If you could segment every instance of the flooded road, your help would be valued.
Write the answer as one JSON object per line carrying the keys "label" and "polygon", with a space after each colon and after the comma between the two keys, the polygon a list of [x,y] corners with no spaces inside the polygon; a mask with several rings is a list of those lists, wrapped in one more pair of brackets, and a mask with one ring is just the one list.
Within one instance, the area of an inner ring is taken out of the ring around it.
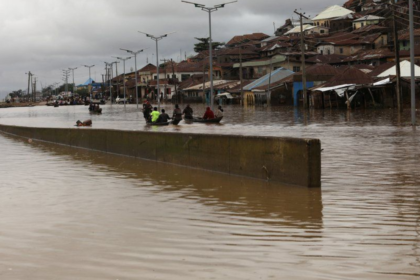
{"label": "flooded road", "polygon": [[[288,108],[254,108],[226,107],[224,125],[185,125],[154,128],[145,127],[142,115],[134,106],[115,106],[105,106],[103,116],[92,116],[94,127],[134,130],[304,137],[320,138],[322,142],[322,189],[294,188],[207,172],[35,142],[31,143],[21,139],[0,134],[0,279],[247,279],[418,279],[420,275],[420,134],[409,126],[409,111],[400,116],[391,110],[354,111],[313,111],[305,113]],[[0,123],[44,127],[71,127],[76,120],[90,118],[85,106],[56,108],[42,107],[0,110]],[[204,112],[204,107],[193,107],[200,112]]]}

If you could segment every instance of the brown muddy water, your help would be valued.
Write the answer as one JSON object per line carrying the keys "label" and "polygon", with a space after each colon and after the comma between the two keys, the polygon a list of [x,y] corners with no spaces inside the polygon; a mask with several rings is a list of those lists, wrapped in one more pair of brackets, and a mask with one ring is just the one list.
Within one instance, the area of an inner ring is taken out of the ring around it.
{"label": "brown muddy water", "polygon": [[[45,107],[0,109],[0,123],[44,127],[71,127],[76,120],[93,118],[94,128],[113,128],[117,129],[283,136],[320,138],[322,142],[322,189],[311,189],[273,185],[265,182],[235,177],[36,142],[0,134],[0,279],[201,279],[419,279],[420,273],[420,133],[409,126],[409,111],[400,116],[392,110],[354,111],[311,111],[306,113],[287,108],[255,108],[227,107],[223,125],[182,124],[178,127],[145,127],[142,115],[132,106],[115,106],[104,106],[103,116],[89,116],[85,107]],[[203,112],[203,106],[196,106],[197,111]]]}

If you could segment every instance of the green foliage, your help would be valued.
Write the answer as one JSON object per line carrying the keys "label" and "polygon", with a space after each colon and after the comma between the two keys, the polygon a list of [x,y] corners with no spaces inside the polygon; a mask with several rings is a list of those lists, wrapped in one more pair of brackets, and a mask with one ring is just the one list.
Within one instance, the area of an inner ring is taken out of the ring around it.
{"label": "green foliage", "polygon": [[[58,93],[63,92],[66,90],[65,84],[61,85],[58,89]],[[73,84],[67,84],[67,88],[69,92],[73,92]]]}
{"label": "green foliage", "polygon": [[10,93],[9,94],[12,98],[21,97],[25,95],[26,93],[26,92],[20,89],[19,90],[13,91]]}
{"label": "green foliage", "polygon": [[77,93],[78,95],[84,97],[89,95],[89,92],[87,88],[78,88]]}
{"label": "green foliage", "polygon": [[[194,45],[194,51],[198,53],[209,49],[209,39],[211,38],[207,37],[209,38],[194,38],[200,42],[195,44]],[[225,45],[225,43],[217,42],[212,42],[212,48],[213,50]]]}

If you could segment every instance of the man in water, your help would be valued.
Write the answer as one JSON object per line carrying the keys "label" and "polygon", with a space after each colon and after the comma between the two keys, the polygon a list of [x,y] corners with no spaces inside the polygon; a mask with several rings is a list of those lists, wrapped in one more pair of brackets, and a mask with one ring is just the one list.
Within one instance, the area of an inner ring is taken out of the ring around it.
{"label": "man in water", "polygon": [[211,107],[207,107],[206,111],[203,117],[203,119],[208,120],[213,119],[215,118],[214,113],[210,108]]}
{"label": "man in water", "polygon": [[152,111],[152,107],[149,101],[145,101],[145,103],[143,105],[143,111],[144,117],[146,121],[150,121],[150,116]]}
{"label": "man in water", "polygon": [[156,106],[153,111],[150,115],[151,115],[151,121],[154,123],[156,123],[159,118],[160,114]]}
{"label": "man in water", "polygon": [[82,122],[79,120],[76,122],[76,126],[90,126],[92,125],[92,121],[90,119]]}
{"label": "man in water", "polygon": [[217,118],[223,117],[224,115],[224,109],[223,111],[222,106],[218,106],[218,108],[217,112],[215,116]]}
{"label": "man in water", "polygon": [[185,119],[193,119],[193,110],[188,103],[186,107],[183,111],[184,116],[185,114]]}
{"label": "man in water", "polygon": [[169,121],[170,119],[169,115],[167,114],[166,113],[164,109],[163,110],[162,108],[161,113],[157,121],[157,123],[165,123]]}
{"label": "man in water", "polygon": [[181,121],[182,119],[182,113],[181,108],[180,110],[178,103],[177,105],[176,103],[175,108],[173,112],[173,116],[172,117],[174,121]]}

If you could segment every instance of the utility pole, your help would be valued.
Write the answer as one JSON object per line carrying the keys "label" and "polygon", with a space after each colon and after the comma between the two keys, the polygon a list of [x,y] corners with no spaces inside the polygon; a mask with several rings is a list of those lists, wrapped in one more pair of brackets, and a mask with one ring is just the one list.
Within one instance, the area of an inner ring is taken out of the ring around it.
{"label": "utility pole", "polygon": [[28,98],[29,100],[30,94],[30,90],[31,78],[32,74],[30,71],[26,74],[28,74],[28,88],[27,92]]}
{"label": "utility pole", "polygon": [[121,49],[133,55],[134,55],[135,61],[135,79],[136,97],[137,109],[139,108],[138,93],[138,77],[137,60],[137,54],[138,54],[144,51],[144,49],[138,51],[134,51],[125,49]]}
{"label": "utility pole", "polygon": [[415,57],[415,53],[414,46],[415,48],[414,39],[414,15],[413,0],[409,0],[409,18],[410,40],[410,50],[411,72],[411,113],[412,125],[415,126],[416,124],[416,112],[415,93],[415,60],[414,62]]}
{"label": "utility pole", "polygon": [[[398,111],[402,113],[403,109],[401,102],[401,80],[400,61],[399,48],[398,33],[395,15],[395,11],[396,7],[394,6],[393,7],[393,24],[394,42],[394,46],[395,60],[396,66],[397,82],[396,87],[397,103]],[[397,1],[393,0],[394,5],[396,2]]]}
{"label": "utility pole", "polygon": [[[166,59],[162,59],[160,60],[164,62],[165,80],[166,78],[167,80],[167,68],[166,70],[167,65],[165,64],[169,61]],[[169,83],[165,84],[164,94],[163,98],[166,100],[167,95],[166,97],[167,85]]]}
{"label": "utility pole", "polygon": [[270,104],[271,98],[271,84],[272,68],[272,57],[270,58],[270,62],[269,66],[270,64],[269,75],[269,82],[268,89],[267,104]]}
{"label": "utility pole", "polygon": [[195,7],[200,9],[203,11],[208,13],[209,21],[209,55],[210,77],[210,106],[213,111],[213,105],[214,101],[213,94],[213,53],[212,34],[212,27],[211,14],[216,11],[220,9],[225,7],[226,5],[231,4],[237,2],[237,0],[213,6],[214,7],[206,7],[205,5],[198,3],[191,2],[182,0],[181,2],[194,5]]}
{"label": "utility pole", "polygon": [[305,58],[305,48],[304,39],[303,22],[303,18],[308,19],[304,14],[300,13],[295,10],[294,13],[300,16],[300,23],[301,43],[301,48],[302,56],[301,54],[302,66],[302,75],[303,95],[303,106],[306,110],[308,107],[307,93],[306,82],[306,77]]}
{"label": "utility pole", "polygon": [[242,47],[240,46],[239,58],[240,60],[240,89],[242,105],[244,105],[243,87],[243,72],[242,55]]}
{"label": "utility pole", "polygon": [[156,58],[157,76],[157,92],[158,110],[160,110],[160,95],[159,74],[160,76],[159,69],[159,55],[158,50],[159,52],[158,43],[159,41],[171,34],[174,34],[172,33],[168,33],[160,36],[156,36],[146,33],[138,31],[140,33],[144,34],[151,39],[156,42]]}
{"label": "utility pole", "polygon": [[174,84],[175,95],[177,95],[177,83],[175,73],[173,60],[171,58],[172,73],[172,77]]}
{"label": "utility pole", "polygon": [[124,58],[120,57],[115,57],[118,59],[122,61],[123,61],[123,71],[124,69],[123,78],[124,95],[124,108],[126,108],[126,82],[125,73],[126,75],[125,70],[125,61],[132,58],[130,57],[132,56]]}
{"label": "utility pole", "polygon": [[36,86],[37,80],[35,77],[34,81],[33,92],[33,102],[36,102]]}
{"label": "utility pole", "polygon": [[90,90],[90,103],[92,103],[92,86],[93,88],[92,84],[91,73],[91,68],[95,66],[96,65],[82,65],[85,67],[89,68],[89,74]]}
{"label": "utility pole", "polygon": [[76,85],[75,87],[74,76],[74,70],[78,69],[77,68],[77,67],[73,68],[70,68],[68,69],[72,71],[73,83],[73,93],[74,93],[76,89],[77,91]]}

